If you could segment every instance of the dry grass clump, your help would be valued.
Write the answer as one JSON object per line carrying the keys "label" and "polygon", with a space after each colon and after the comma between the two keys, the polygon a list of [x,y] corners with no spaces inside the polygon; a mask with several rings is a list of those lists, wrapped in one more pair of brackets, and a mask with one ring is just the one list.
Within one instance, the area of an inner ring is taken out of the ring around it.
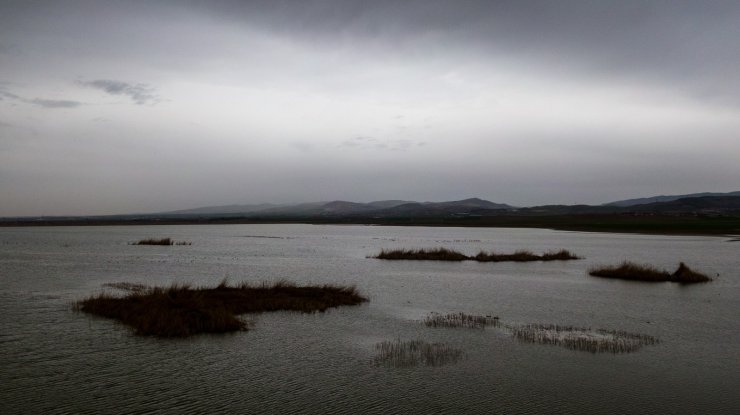
{"label": "dry grass clump", "polygon": [[524,325],[509,327],[513,337],[522,342],[556,345],[573,350],[584,351],[595,353],[628,353],[636,351],[646,345],[653,345],[659,343],[658,339],[648,335],[631,333],[624,331],[605,330],[601,329],[595,330],[570,326],[547,325],[541,324]]}
{"label": "dry grass clump", "polygon": [[[291,283],[281,282],[269,285],[252,286],[246,283],[236,286],[228,286],[225,281],[214,288],[193,288],[188,285],[173,285],[169,287],[153,287],[139,290],[134,283],[130,285],[129,293],[123,297],[115,296],[105,293],[82,300],[75,304],[75,310],[117,320],[131,327],[136,334],[164,337],[184,337],[201,333],[219,333],[246,330],[246,324],[236,316],[241,314],[283,310],[310,313],[344,305],[354,305],[369,301],[354,288],[329,285],[317,286],[297,286]],[[119,288],[128,286],[119,284]]]}
{"label": "dry grass clump", "polygon": [[436,249],[407,249],[383,250],[372,258],[394,260],[427,260],[450,261],[457,261],[472,260],[482,262],[502,262],[507,261],[520,262],[543,261],[565,260],[582,259],[567,250],[553,251],[538,255],[526,250],[520,250],[510,254],[503,254],[492,252],[481,251],[476,256],[468,256],[459,252],[445,248],[438,248]]}
{"label": "dry grass clump", "polygon": [[712,278],[702,273],[695,271],[691,269],[682,262],[680,262],[679,266],[675,272],[671,276],[671,281],[675,282],[684,283],[699,283],[712,281]]}
{"label": "dry grass clump", "polygon": [[498,317],[465,314],[464,312],[445,314],[431,313],[422,321],[427,327],[438,328],[442,327],[447,328],[464,328],[483,329],[487,326],[499,327],[500,325]]}
{"label": "dry grass clump", "polygon": [[602,266],[592,268],[588,271],[589,275],[608,278],[615,278],[629,280],[634,280],[652,282],[663,282],[667,281],[685,283],[695,283],[712,281],[712,279],[704,274],[692,270],[682,262],[673,274],[668,273],[667,271],[658,269],[650,265],[642,265],[633,263],[625,260],[624,262],[616,266]]}
{"label": "dry grass clump", "polygon": [[571,253],[570,251],[563,249],[564,250],[547,252],[541,255],[538,255],[526,250],[520,250],[510,254],[501,254],[493,252],[486,252],[482,251],[472,258],[473,259],[480,262],[502,262],[506,261],[511,262],[553,261],[558,260],[573,260],[581,258]]}
{"label": "dry grass clump", "polygon": [[558,251],[550,251],[545,253],[541,256],[543,261],[569,260],[573,260],[582,259],[578,256],[565,249],[562,249]]}
{"label": "dry grass clump", "polygon": [[448,261],[461,261],[469,259],[469,257],[459,252],[445,248],[437,248],[435,249],[403,249],[387,250],[383,249],[379,254],[374,257],[378,259],[395,260],[425,260]]}
{"label": "dry grass clump", "polygon": [[167,238],[156,239],[154,238],[149,238],[140,240],[137,242],[133,243],[133,245],[161,245],[165,246],[180,245],[192,245],[192,242],[182,241],[175,241],[169,237]]}
{"label": "dry grass clump", "polygon": [[374,360],[375,364],[379,366],[400,367],[409,367],[416,366],[421,364],[429,366],[441,366],[447,364],[454,363],[464,358],[464,353],[460,350],[443,343],[428,343],[422,340],[402,341],[398,339],[394,341],[384,341],[376,344],[376,348],[377,354]]}

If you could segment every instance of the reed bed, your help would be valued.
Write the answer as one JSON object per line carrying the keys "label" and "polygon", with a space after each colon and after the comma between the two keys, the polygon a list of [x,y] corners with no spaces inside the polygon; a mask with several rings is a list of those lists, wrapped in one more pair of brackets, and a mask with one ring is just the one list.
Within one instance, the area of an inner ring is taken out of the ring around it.
{"label": "reed bed", "polygon": [[445,314],[431,313],[422,321],[427,327],[436,328],[460,328],[483,329],[488,326],[496,327],[500,327],[499,317],[496,317],[465,314],[464,312]]}
{"label": "reed bed", "polygon": [[470,259],[469,257],[459,252],[445,248],[437,248],[435,249],[403,249],[387,250],[383,249],[379,254],[374,257],[378,259],[393,260],[424,260],[447,261],[462,261]]}
{"label": "reed bed", "polygon": [[636,264],[625,260],[623,263],[615,266],[600,266],[589,269],[589,275],[599,277],[652,282],[664,282],[666,281],[684,283],[699,283],[711,281],[713,280],[703,273],[697,272],[691,269],[682,262],[679,265],[676,271],[672,274],[665,270],[659,269],[651,265]]}
{"label": "reed bed", "polygon": [[192,245],[192,243],[187,241],[175,241],[171,238],[164,238],[158,239],[154,238],[150,238],[139,240],[131,245],[160,245],[164,246],[181,245]]}
{"label": "reed bed", "polygon": [[412,367],[422,364],[428,366],[439,366],[454,363],[464,358],[464,353],[460,350],[443,343],[428,343],[422,340],[402,341],[398,339],[394,341],[384,341],[376,344],[377,355],[374,359],[375,364],[379,366],[400,367]]}
{"label": "reed bed", "polygon": [[563,326],[547,324],[529,324],[509,327],[513,337],[519,341],[531,343],[555,345],[567,348],[572,350],[585,351],[593,353],[628,353],[636,351],[646,345],[653,345],[660,342],[657,338],[647,335],[612,330],[581,328],[570,326]]}
{"label": "reed bed", "polygon": [[711,278],[705,274],[693,270],[687,266],[682,262],[680,262],[679,266],[675,272],[671,276],[671,281],[675,282],[684,283],[700,283],[712,281],[712,278]]}
{"label": "reed bed", "polygon": [[117,288],[129,289],[127,295],[119,296],[103,293],[77,302],[74,307],[77,311],[117,320],[132,328],[136,334],[163,337],[185,337],[202,333],[220,333],[247,330],[247,324],[237,315],[282,310],[308,313],[321,312],[333,307],[362,304],[368,300],[357,292],[356,288],[330,285],[316,286],[299,286],[286,282],[253,286],[246,283],[231,287],[225,281],[213,288],[174,284],[169,287],[148,287],[140,290],[136,284],[118,283]]}
{"label": "reed bed", "polygon": [[481,262],[505,262],[503,261],[515,262],[548,261],[573,260],[581,258],[566,250],[552,251],[539,255],[526,250],[520,250],[510,254],[505,254],[481,251],[475,256],[468,256],[460,252],[444,248],[437,248],[433,249],[407,249],[383,250],[372,258],[391,260],[426,260],[449,261],[458,261],[471,260]]}

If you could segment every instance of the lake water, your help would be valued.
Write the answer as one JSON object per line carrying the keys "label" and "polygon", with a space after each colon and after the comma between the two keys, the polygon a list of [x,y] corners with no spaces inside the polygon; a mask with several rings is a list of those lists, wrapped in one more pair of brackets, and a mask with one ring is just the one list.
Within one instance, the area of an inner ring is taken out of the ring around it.
{"label": "lake water", "polygon": [[[526,229],[497,229],[287,225],[0,228],[0,413],[307,413],[553,413],[740,413],[740,242],[728,242],[729,238],[603,234]],[[181,282],[214,285],[227,276],[231,282],[291,280],[300,284],[317,283],[355,285],[371,302],[310,315],[282,312],[247,317],[255,326],[248,332],[170,340],[135,336],[120,323],[71,311],[73,302],[103,289],[102,284],[122,281],[159,285]],[[592,354],[549,345],[520,343],[503,330],[431,329],[419,322],[430,312],[459,312],[499,316],[506,324],[548,323],[630,331],[658,337],[661,342],[628,354]],[[529,249],[537,252],[565,248],[586,258],[578,261],[539,263],[449,263],[418,261],[385,261],[367,258],[383,248],[443,246],[474,254],[481,249],[503,251]],[[668,283],[641,283],[589,277],[585,271],[593,264],[613,264],[627,259],[673,270],[681,261],[716,278],[714,282],[690,286]],[[447,343],[464,351],[465,359],[446,366],[387,367],[374,365],[376,342],[397,339]],[[148,237],[166,237],[193,242],[191,246],[135,246],[128,243]]]}

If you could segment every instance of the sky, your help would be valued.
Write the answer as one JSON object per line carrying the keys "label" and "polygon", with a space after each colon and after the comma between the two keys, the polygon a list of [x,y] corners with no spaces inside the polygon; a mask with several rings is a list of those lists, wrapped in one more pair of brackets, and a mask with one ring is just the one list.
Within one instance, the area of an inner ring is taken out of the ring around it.
{"label": "sky", "polygon": [[14,1],[0,0],[0,216],[89,215],[163,211],[213,205],[347,200],[363,202],[388,199],[440,201],[477,197],[513,205],[600,203],[642,196],[740,190],[740,11],[739,1],[465,1],[357,1]]}

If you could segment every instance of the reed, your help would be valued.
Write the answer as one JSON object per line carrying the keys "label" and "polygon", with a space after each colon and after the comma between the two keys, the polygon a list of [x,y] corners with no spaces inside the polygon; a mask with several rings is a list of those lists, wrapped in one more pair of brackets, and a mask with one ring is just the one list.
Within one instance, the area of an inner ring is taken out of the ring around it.
{"label": "reed", "polygon": [[682,262],[680,262],[679,266],[675,272],[671,276],[671,281],[676,282],[687,284],[690,283],[700,283],[712,281],[712,278],[711,278],[705,274],[693,270],[687,266]]}
{"label": "reed", "polygon": [[378,259],[393,260],[424,260],[447,261],[461,261],[470,259],[469,257],[459,252],[445,248],[437,248],[435,249],[403,249],[387,250],[383,249],[379,254],[374,257]]}
{"label": "reed", "polygon": [[585,351],[593,353],[610,353],[617,354],[634,352],[646,345],[653,345],[659,343],[658,339],[648,335],[612,330],[581,328],[570,326],[563,326],[548,324],[527,324],[529,325],[510,326],[509,330],[514,338],[522,342],[555,345],[578,351]]}
{"label": "reed", "polygon": [[551,251],[547,252],[542,255],[542,261],[548,261],[571,260],[577,260],[582,258],[576,255],[565,249],[562,249],[558,251]]}
{"label": "reed", "polygon": [[376,344],[377,355],[374,359],[375,364],[379,366],[400,367],[410,367],[422,364],[428,366],[439,366],[454,363],[464,358],[464,353],[460,350],[443,343],[428,343],[422,340],[402,341],[398,339],[394,341],[384,341]]}
{"label": "reed", "polygon": [[423,322],[427,327],[436,328],[462,328],[483,329],[487,326],[500,327],[499,318],[490,316],[472,315],[460,312],[447,314],[431,313],[424,318]]}
{"label": "reed", "polygon": [[663,282],[667,281],[685,283],[699,283],[711,281],[712,279],[706,275],[691,269],[682,262],[674,273],[671,274],[664,270],[659,269],[651,265],[643,265],[625,261],[618,266],[600,266],[589,269],[589,275],[599,277],[652,282]]}
{"label": "reed", "polygon": [[308,313],[321,312],[333,307],[358,304],[369,301],[354,288],[330,285],[316,286],[299,286],[283,281],[277,283],[254,286],[244,283],[231,287],[224,281],[216,287],[212,288],[173,284],[169,287],[148,287],[140,290],[135,284],[118,283],[117,288],[135,288],[122,297],[104,293],[77,302],[73,308],[78,311],[117,320],[132,328],[136,334],[163,337],[185,337],[201,333],[220,333],[247,330],[246,323],[236,316],[243,314],[285,310]]}
{"label": "reed", "polygon": [[192,245],[192,242],[182,241],[175,241],[168,237],[169,238],[164,238],[158,239],[152,238],[142,239],[132,244],[134,245],[160,245],[164,246],[181,245]]}
{"label": "reed", "polygon": [[471,260],[481,262],[520,262],[543,261],[570,260],[581,259],[581,258],[564,249],[557,251],[552,251],[539,255],[526,250],[520,250],[510,254],[505,254],[481,251],[475,256],[468,256],[460,252],[444,248],[438,248],[434,249],[405,249],[383,250],[372,258],[392,260],[426,260],[449,261],[458,261]]}

